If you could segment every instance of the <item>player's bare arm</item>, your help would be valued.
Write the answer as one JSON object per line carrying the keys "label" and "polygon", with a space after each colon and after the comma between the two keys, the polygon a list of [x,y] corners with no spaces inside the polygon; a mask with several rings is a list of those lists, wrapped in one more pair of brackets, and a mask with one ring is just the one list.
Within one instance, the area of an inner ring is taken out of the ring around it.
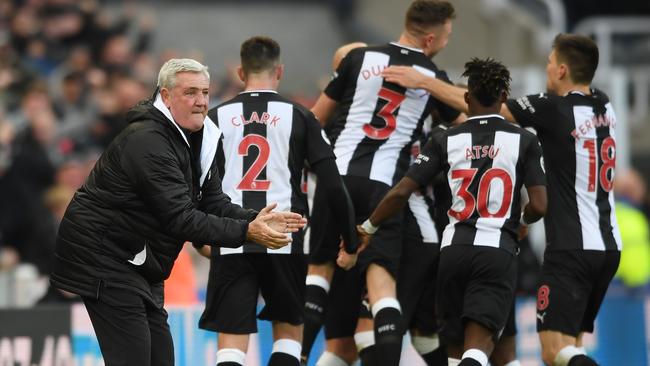
{"label": "player's bare arm", "polygon": [[321,94],[314,106],[311,108],[311,112],[315,115],[319,122],[321,127],[325,127],[326,124],[330,119],[337,105],[337,102],[329,97],[325,93],[321,93]]}
{"label": "player's bare arm", "polygon": [[362,226],[362,230],[369,234],[373,234],[376,230],[378,226],[388,218],[403,209],[412,193],[416,191],[419,187],[418,183],[410,177],[403,177],[397,185],[390,190],[375,209],[367,221]]}
{"label": "player's bare arm", "polygon": [[[382,75],[387,81],[392,82],[407,88],[423,89],[430,93],[433,97],[454,108],[468,114],[468,107],[465,98],[466,88],[460,87],[426,75],[414,68],[409,66],[390,66],[383,71]],[[508,121],[516,122],[512,114],[504,102],[501,107],[500,114]]]}
{"label": "player's bare arm", "polygon": [[533,223],[537,221],[543,217],[546,213],[547,207],[547,193],[546,186],[542,185],[527,187],[527,191],[529,198],[529,202],[525,207],[522,214],[523,216],[522,221],[528,224]]}

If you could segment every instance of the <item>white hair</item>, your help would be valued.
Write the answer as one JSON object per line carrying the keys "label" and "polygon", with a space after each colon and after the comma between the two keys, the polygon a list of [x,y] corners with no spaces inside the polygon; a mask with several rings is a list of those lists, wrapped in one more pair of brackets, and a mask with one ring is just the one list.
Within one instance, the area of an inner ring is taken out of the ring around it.
{"label": "white hair", "polygon": [[208,67],[193,59],[184,58],[182,59],[171,59],[164,63],[159,71],[157,85],[162,88],[172,88],[175,86],[176,78],[176,74],[182,72],[192,72],[201,73],[206,76],[209,81],[210,77],[208,70]]}

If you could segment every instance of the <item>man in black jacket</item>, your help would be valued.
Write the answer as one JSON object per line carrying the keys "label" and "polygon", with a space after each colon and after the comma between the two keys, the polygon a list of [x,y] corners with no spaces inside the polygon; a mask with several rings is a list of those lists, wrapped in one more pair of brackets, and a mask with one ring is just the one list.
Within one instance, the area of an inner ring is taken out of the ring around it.
{"label": "man in black jacket", "polygon": [[98,161],[83,187],[76,193],[65,214],[58,232],[55,264],[51,279],[54,286],[81,295],[95,329],[106,365],[174,365],[172,340],[163,303],[163,282],[169,275],[174,262],[185,241],[237,248],[245,241],[253,241],[276,250],[292,241],[286,233],[299,231],[306,222],[299,214],[287,212],[272,212],[273,203],[260,211],[246,210],[235,204],[222,191],[218,168],[214,158],[220,130],[207,118],[209,77],[206,67],[192,59],[171,59],[163,65],[158,76],[159,91],[153,101],[146,101],[134,107],[127,116],[129,124],[113,141]]}

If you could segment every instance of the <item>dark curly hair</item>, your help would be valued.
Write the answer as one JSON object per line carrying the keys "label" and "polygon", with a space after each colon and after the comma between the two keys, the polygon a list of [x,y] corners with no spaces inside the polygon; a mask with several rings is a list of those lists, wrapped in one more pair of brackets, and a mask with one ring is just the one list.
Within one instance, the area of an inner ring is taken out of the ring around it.
{"label": "dark curly hair", "polygon": [[462,76],[468,77],[468,92],[485,107],[489,107],[495,104],[503,94],[508,95],[510,90],[511,77],[508,69],[500,62],[490,58],[485,59],[473,58],[465,64],[465,71]]}

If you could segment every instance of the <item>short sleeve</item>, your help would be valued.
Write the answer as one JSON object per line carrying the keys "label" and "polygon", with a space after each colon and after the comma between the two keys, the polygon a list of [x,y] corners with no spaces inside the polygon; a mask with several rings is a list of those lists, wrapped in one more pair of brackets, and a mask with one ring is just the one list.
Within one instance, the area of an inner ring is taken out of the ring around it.
{"label": "short sleeve", "polygon": [[531,127],[539,130],[547,128],[552,128],[554,105],[554,101],[555,97],[544,92],[539,94],[529,95],[516,99],[510,99],[505,102],[507,106],[517,123],[523,127]]}
{"label": "short sleeve", "polygon": [[353,68],[353,60],[357,50],[352,50],[342,59],[337,69],[333,73],[332,78],[326,87],[324,92],[327,96],[333,100],[338,101],[342,99],[345,88],[351,73],[351,69]]}
{"label": "short sleeve", "polygon": [[530,187],[538,185],[547,185],[546,180],[544,162],[541,146],[537,137],[531,134],[531,135],[525,155],[526,159],[524,163],[524,183],[526,187]]}
{"label": "short sleeve", "polygon": [[419,185],[423,187],[429,184],[441,170],[441,162],[442,160],[440,144],[437,138],[432,137],[425,145],[421,153],[417,157],[411,166],[406,175],[410,178],[416,181]]}

